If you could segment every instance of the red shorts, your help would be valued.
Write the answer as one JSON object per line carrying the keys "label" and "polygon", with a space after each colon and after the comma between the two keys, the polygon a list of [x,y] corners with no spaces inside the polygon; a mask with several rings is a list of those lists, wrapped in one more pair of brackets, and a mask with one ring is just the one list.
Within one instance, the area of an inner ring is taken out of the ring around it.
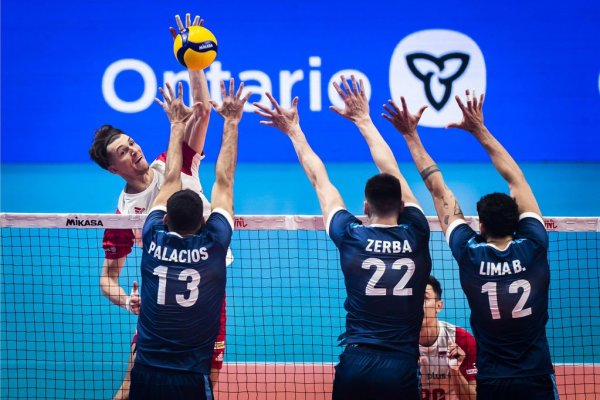
{"label": "red shorts", "polygon": [[222,369],[225,350],[226,328],[226,298],[224,297],[222,305],[221,313],[220,318],[220,329],[215,342],[213,354],[211,364],[211,368],[219,370]]}
{"label": "red shorts", "polygon": [[[222,305],[220,319],[220,329],[215,342],[213,353],[211,361],[211,369],[215,369],[218,370],[222,369],[225,350],[226,328],[226,298],[224,298]],[[132,339],[131,345],[132,347],[136,344],[137,338],[137,329]],[[134,349],[134,355],[136,350]]]}

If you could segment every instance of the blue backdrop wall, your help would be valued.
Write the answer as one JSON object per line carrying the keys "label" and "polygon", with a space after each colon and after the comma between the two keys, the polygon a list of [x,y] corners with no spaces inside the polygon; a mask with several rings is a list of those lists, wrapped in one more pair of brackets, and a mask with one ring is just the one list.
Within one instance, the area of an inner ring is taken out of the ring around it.
{"label": "blue backdrop wall", "polygon": [[[519,161],[600,161],[600,2],[578,0],[557,4],[540,1],[451,2],[436,0],[425,2],[357,1],[230,1],[226,2],[158,1],[27,1],[6,0],[2,2],[2,162],[88,162],[87,151],[95,129],[106,122],[122,128],[142,143],[149,160],[167,146],[168,122],[160,107],[152,103],[158,85],[188,76],[172,55],[172,40],[168,30],[176,13],[199,13],[220,41],[218,59],[207,72],[211,88],[230,76],[246,81],[255,93],[252,101],[265,101],[263,93],[270,90],[284,104],[297,94],[300,98],[301,123],[316,151],[327,161],[370,161],[368,150],[353,125],[327,109],[336,99],[329,83],[342,72],[359,74],[367,83],[373,116],[401,160],[410,159],[400,136],[379,115],[384,101],[406,95],[412,108],[429,103],[421,131],[425,143],[438,161],[482,161],[488,158],[466,133],[447,131],[439,127],[461,118],[451,97],[470,87],[487,94],[485,112],[487,124]],[[295,161],[295,155],[286,138],[271,128],[261,127],[250,106],[241,125],[239,161],[252,162]],[[219,117],[213,114],[206,149],[208,160],[214,160],[219,145],[221,126]]]}

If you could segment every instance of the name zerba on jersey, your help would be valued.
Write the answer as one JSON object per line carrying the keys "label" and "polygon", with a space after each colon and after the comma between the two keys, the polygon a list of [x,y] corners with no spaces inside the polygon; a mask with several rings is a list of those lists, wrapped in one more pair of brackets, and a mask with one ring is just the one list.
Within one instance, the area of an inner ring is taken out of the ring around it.
{"label": "name zerba on jersey", "polygon": [[377,253],[391,254],[396,253],[412,253],[412,249],[409,244],[408,240],[396,241],[389,241],[381,240],[367,239],[367,245],[365,251]]}
{"label": "name zerba on jersey", "polygon": [[148,254],[152,254],[153,257],[163,261],[169,261],[183,263],[195,263],[209,258],[206,247],[202,247],[198,249],[184,249],[180,250],[174,249],[169,249],[165,247],[157,246],[153,240],[148,249]]}
{"label": "name zerba on jersey", "polygon": [[480,265],[480,275],[493,276],[498,275],[502,275],[515,274],[521,272],[526,271],[526,268],[522,266],[520,260],[517,259],[510,262],[498,262],[498,263],[482,261]]}

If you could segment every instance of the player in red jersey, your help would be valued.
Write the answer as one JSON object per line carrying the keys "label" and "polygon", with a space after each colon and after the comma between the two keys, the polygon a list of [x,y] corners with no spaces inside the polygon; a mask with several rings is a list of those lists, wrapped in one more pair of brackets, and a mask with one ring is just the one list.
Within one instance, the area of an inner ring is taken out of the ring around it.
{"label": "player in red jersey", "polygon": [[476,396],[476,343],[474,337],[464,329],[438,319],[437,315],[443,309],[442,290],[441,285],[435,277],[430,275],[425,294],[424,309],[425,315],[420,334],[419,343],[422,395],[422,400],[474,400]]}
{"label": "player in red jersey", "polygon": [[[123,178],[126,184],[119,197],[116,213],[125,214],[147,214],[164,181],[166,152],[158,157],[149,165],[139,144],[124,132],[109,125],[104,125],[95,132],[94,140],[89,152],[92,159],[103,168]],[[187,122],[182,150],[183,154],[183,163],[181,174],[183,188],[197,192],[203,200],[205,217],[210,213],[210,203],[203,193],[198,174],[201,159],[204,158],[203,150],[210,114],[210,96],[204,70],[188,70],[193,103],[202,103],[203,112],[198,112]],[[107,229],[104,234],[103,245],[105,256],[100,283],[102,293],[113,303],[137,315],[140,308],[140,299],[135,282],[130,296],[121,286],[118,280],[128,255],[132,250],[134,243],[140,244],[140,232],[136,230],[123,230]],[[224,298],[221,315],[221,328],[215,344],[211,374],[211,381],[216,384],[223,361],[225,348],[226,304]],[[134,335],[131,346],[131,351],[128,368],[122,384],[114,399],[127,399],[129,395],[130,370],[135,356],[136,347]],[[204,24],[197,15],[192,23],[190,14],[186,14],[186,26]],[[180,31],[185,29],[180,17],[176,16],[177,25]],[[233,261],[229,251],[228,256],[228,265]],[[169,29],[174,37],[176,33],[174,28]]]}

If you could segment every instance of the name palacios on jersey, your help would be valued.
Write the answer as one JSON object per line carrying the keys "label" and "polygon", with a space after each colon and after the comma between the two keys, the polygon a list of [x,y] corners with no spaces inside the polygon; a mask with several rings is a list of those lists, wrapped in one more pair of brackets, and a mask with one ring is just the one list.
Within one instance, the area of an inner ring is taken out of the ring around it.
{"label": "name palacios on jersey", "polygon": [[147,252],[157,259],[163,261],[183,263],[196,263],[202,260],[208,259],[209,255],[206,247],[202,247],[198,249],[175,249],[161,246],[152,241]]}

